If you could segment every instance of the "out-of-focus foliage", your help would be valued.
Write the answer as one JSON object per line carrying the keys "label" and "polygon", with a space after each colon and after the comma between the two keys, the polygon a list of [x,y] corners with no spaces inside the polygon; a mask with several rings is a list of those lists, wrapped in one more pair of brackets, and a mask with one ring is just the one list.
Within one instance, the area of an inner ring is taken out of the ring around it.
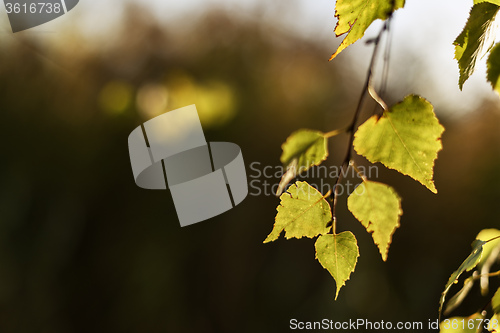
{"label": "out-of-focus foliage", "polygon": [[470,255],[464,260],[457,270],[453,272],[447,282],[444,290],[441,295],[439,306],[439,311],[440,315],[447,294],[451,286],[457,282],[461,274],[467,271],[474,269],[481,259],[482,254],[483,250],[483,245],[487,242],[480,240],[476,239],[472,244],[472,251]]}
{"label": "out-of-focus foliage", "polygon": [[[447,315],[462,304],[471,291],[475,281],[480,280],[481,296],[488,296],[489,290],[490,278],[495,278],[500,275],[500,271],[491,272],[492,266],[497,266],[500,256],[500,230],[492,228],[481,230],[476,237],[476,240],[472,243],[473,251],[450,277],[441,296],[439,310],[440,314],[443,307],[446,296],[451,286],[458,282],[459,277],[465,272],[470,271],[477,267],[477,269],[464,281],[462,289],[458,292],[447,302],[444,314]],[[500,293],[499,288],[496,293],[492,296],[486,307],[480,311],[483,317],[490,314],[491,318],[486,320],[484,327],[489,331],[496,332],[500,328],[498,320]],[[444,320],[443,323],[449,323],[452,318]]]}
{"label": "out-of-focus foliage", "polygon": [[[157,114],[188,104],[196,103],[207,139],[237,142],[243,150],[246,164],[257,161],[269,166],[280,163],[274,157],[280,146],[279,138],[300,119],[313,124],[319,119],[331,121],[342,116],[341,109],[333,107],[336,95],[342,92],[335,67],[324,61],[330,51],[314,44],[243,19],[230,18],[222,13],[208,14],[181,30],[177,21],[163,27],[139,8],[132,8],[123,20],[123,26],[103,45],[94,45],[72,28],[52,34],[0,35],[0,129],[2,133],[0,175],[0,332],[235,332],[265,331],[262,325],[275,332],[282,322],[266,320],[276,303],[265,296],[274,286],[274,261],[273,250],[262,247],[262,239],[269,230],[265,218],[274,211],[274,197],[250,196],[239,208],[217,218],[181,229],[168,191],[148,191],[138,188],[134,183],[128,155],[127,137],[134,128]],[[296,304],[306,295],[302,292],[280,300]]]}

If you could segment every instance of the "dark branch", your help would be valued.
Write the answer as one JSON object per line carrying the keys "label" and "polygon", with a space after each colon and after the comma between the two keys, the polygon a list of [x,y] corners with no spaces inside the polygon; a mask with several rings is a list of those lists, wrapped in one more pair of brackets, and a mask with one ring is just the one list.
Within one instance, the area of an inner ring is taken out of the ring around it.
{"label": "dark branch", "polygon": [[336,210],[338,194],[338,186],[343,179],[343,175],[347,173],[352,155],[352,151],[355,131],[361,112],[365,98],[369,92],[378,53],[381,39],[385,31],[389,30],[389,23],[391,19],[390,15],[382,27],[378,35],[370,42],[374,44],[374,47],[366,78],[359,101],[352,120],[350,124],[347,128],[347,132],[349,133],[349,138],[346,155],[342,163],[340,173],[334,186],[334,190],[332,193],[331,204],[333,233],[336,234]]}

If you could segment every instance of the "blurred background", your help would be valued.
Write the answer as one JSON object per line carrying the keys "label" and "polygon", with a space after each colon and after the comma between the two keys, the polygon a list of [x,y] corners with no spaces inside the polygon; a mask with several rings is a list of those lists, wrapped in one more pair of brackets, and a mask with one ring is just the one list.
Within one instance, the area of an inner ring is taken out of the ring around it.
{"label": "blurred background", "polygon": [[[409,178],[379,166],[378,179],[393,186],[403,199],[401,226],[394,235],[387,262],[383,263],[371,237],[346,209],[346,195],[338,203],[338,230],[353,230],[361,250],[357,268],[335,302],[335,281],[314,258],[314,240],[279,240],[269,244],[261,244],[272,228],[279,200],[272,196],[250,196],[234,209],[208,221],[180,228],[169,191],[145,191],[134,184],[126,143],[129,133],[143,122],[166,111],[196,103],[207,140],[233,142],[241,146],[249,177],[258,177],[249,164],[278,167],[282,143],[295,129],[306,128],[328,131],[348,125],[357,104],[372,48],[360,41],[331,62],[327,61],[342,39],[334,37],[334,1],[223,1],[114,1],[80,0],[79,5],[63,17],[36,28],[12,35],[4,6],[0,5],[0,271],[0,332],[286,332],[293,317],[301,321],[365,319],[373,321],[420,321],[437,320],[438,298],[448,278],[470,252],[470,243],[482,228],[500,228],[500,120],[499,99],[486,82],[483,63],[460,93],[452,43],[464,25],[472,2],[408,0],[406,7],[395,15],[387,101],[394,104],[410,93],[419,93],[433,103],[441,123],[446,127],[435,171],[436,195]],[[332,137],[327,165],[338,166],[345,155],[347,136]],[[473,297],[452,315],[468,315],[483,307],[489,300]],[[368,101],[362,119],[368,118],[375,105]],[[367,31],[367,38],[374,36],[381,24],[377,23]],[[367,165],[363,157],[356,156],[357,163]],[[275,177],[267,181],[274,184],[280,180]]]}

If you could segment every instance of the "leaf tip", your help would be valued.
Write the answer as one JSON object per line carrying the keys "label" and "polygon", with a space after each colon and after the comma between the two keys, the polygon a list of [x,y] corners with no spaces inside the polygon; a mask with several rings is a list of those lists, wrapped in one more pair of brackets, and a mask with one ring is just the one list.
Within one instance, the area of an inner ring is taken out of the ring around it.
{"label": "leaf tip", "polygon": [[319,262],[333,277],[336,285],[335,301],[337,299],[340,289],[344,286],[346,281],[350,279],[350,275],[355,269],[359,255],[359,250],[355,236],[350,231],[346,231],[339,234],[331,234],[323,235],[317,239],[315,244],[316,254],[316,258]]}
{"label": "leaf tip", "polygon": [[425,185],[432,193],[437,194],[437,192],[438,192],[436,188],[433,180],[432,179],[427,181],[427,184],[422,184]]}
{"label": "leaf tip", "polygon": [[348,209],[360,222],[372,236],[374,243],[378,248],[383,261],[387,261],[389,248],[392,242],[392,238],[396,230],[400,225],[400,218],[403,213],[401,206],[401,199],[393,188],[385,184],[372,181],[366,180],[348,197]]}
{"label": "leaf tip", "polygon": [[279,236],[279,234],[277,238],[275,234],[274,236],[274,229],[266,238],[263,242],[265,244],[275,241]]}

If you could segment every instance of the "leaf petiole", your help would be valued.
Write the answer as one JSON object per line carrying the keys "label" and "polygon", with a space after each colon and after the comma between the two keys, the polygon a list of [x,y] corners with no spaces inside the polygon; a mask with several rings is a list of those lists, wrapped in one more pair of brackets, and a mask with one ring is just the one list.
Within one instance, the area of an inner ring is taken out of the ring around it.
{"label": "leaf petiole", "polygon": [[366,182],[368,180],[366,176],[361,172],[357,166],[357,165],[354,160],[351,160],[349,163],[350,166],[352,166],[358,175],[362,180],[364,182]]}
{"label": "leaf petiole", "polygon": [[330,138],[336,136],[336,135],[344,133],[348,131],[350,127],[345,127],[345,128],[334,130],[323,134],[324,138]]}

